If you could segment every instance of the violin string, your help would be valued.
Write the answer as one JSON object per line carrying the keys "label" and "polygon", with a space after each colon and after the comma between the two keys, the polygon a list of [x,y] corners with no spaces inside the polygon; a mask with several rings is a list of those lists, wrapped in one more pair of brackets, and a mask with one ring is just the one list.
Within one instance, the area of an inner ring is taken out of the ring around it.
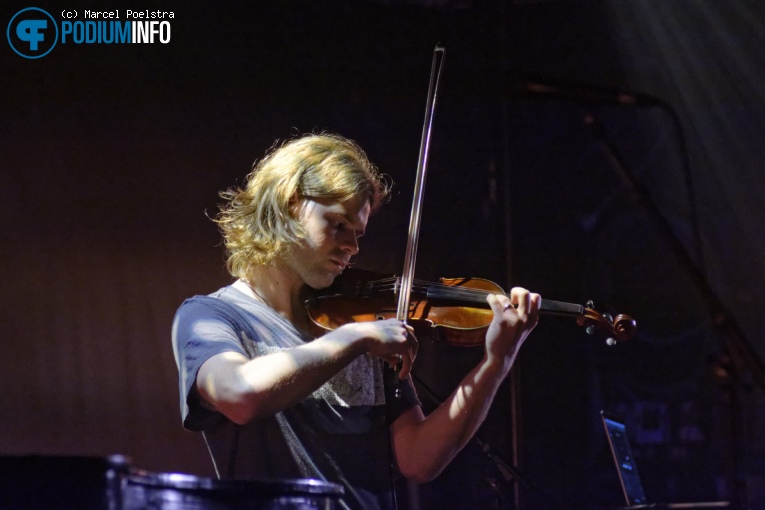
{"label": "violin string", "polygon": [[[420,290],[425,291],[432,289],[443,290],[450,294],[457,295],[484,296],[492,293],[485,290],[464,288],[438,283],[416,281],[412,283]],[[370,282],[364,286],[371,290],[382,291],[394,290],[397,284],[396,279],[386,279]]]}
{"label": "violin string", "polygon": [[[485,297],[491,293],[490,291],[460,287],[438,283],[425,282],[414,280],[412,289],[426,294],[430,290],[436,291],[440,296],[438,297],[478,301],[485,300]],[[363,287],[373,292],[379,292],[394,291],[398,283],[397,278],[388,278],[370,282]]]}

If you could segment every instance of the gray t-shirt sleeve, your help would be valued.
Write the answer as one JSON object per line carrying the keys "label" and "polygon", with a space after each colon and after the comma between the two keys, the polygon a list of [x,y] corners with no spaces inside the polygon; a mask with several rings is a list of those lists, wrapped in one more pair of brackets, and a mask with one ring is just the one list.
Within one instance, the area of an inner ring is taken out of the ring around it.
{"label": "gray t-shirt sleeve", "polygon": [[196,379],[198,371],[204,362],[215,355],[226,352],[236,352],[247,355],[237,334],[237,329],[225,303],[220,300],[204,296],[196,296],[184,302],[175,315],[172,331],[172,340],[175,358],[179,373],[180,406],[184,427],[190,430],[205,430],[219,421],[223,417],[218,413],[205,408],[196,390]]}

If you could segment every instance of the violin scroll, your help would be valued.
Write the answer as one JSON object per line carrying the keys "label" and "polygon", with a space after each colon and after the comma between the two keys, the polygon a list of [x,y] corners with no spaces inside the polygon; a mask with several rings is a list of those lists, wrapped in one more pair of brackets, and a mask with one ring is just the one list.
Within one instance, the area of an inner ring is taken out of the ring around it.
{"label": "violin scroll", "polygon": [[636,332],[637,328],[636,322],[631,316],[624,314],[618,314],[615,318],[608,314],[602,314],[594,309],[594,305],[592,301],[588,301],[584,308],[584,312],[581,316],[577,318],[577,324],[585,328],[586,332],[591,335],[598,334],[605,337],[607,345],[612,346],[619,342],[630,340]]}

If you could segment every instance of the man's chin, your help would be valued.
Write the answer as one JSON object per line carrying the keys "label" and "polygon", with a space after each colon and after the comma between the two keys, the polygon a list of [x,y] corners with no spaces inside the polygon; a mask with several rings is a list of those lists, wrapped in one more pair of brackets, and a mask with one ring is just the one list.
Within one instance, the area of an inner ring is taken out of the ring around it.
{"label": "man's chin", "polygon": [[309,280],[305,282],[307,286],[315,290],[320,290],[325,289],[331,286],[336,278],[340,275],[340,273],[336,274],[332,273],[327,273],[322,275],[316,275],[312,276]]}

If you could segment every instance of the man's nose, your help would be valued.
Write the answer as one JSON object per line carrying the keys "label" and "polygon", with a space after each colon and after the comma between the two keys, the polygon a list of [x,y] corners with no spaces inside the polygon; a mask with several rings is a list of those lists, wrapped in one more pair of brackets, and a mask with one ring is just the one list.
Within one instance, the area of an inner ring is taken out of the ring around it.
{"label": "man's nose", "polygon": [[354,232],[350,232],[343,238],[341,246],[343,250],[353,255],[357,254],[359,251],[358,240]]}

